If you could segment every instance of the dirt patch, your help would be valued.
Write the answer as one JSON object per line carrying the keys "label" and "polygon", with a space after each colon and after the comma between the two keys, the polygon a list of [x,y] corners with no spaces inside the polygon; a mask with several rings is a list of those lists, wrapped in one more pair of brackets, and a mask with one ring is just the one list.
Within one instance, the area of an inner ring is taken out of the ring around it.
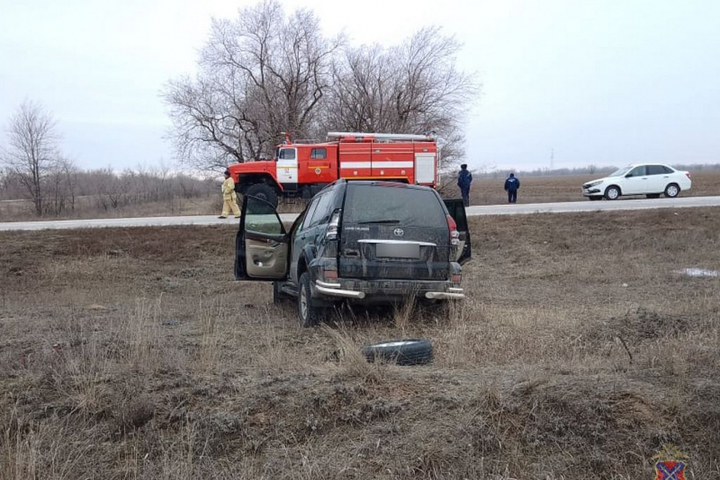
{"label": "dirt patch", "polygon": [[676,338],[690,329],[692,319],[685,315],[678,315],[656,312],[640,307],[621,316],[613,317],[607,321],[591,326],[586,337],[592,341],[608,341],[613,340],[618,336],[627,341],[637,342],[647,340],[662,338]]}

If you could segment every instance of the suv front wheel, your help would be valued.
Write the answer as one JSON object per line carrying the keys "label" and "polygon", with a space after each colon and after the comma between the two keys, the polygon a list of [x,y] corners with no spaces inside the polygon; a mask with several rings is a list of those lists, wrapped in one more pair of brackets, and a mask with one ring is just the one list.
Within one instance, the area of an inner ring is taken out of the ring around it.
{"label": "suv front wheel", "polygon": [[325,312],[323,308],[314,306],[312,301],[311,280],[309,272],[304,272],[301,276],[299,281],[298,302],[298,313],[302,327],[308,327],[315,326],[322,322]]}

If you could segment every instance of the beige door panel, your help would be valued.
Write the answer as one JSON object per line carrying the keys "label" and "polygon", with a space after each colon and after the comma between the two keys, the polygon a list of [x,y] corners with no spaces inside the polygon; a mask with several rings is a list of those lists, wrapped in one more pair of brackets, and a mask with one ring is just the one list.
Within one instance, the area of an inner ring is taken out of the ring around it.
{"label": "beige door panel", "polygon": [[269,240],[259,240],[245,239],[246,255],[246,269],[248,276],[256,278],[282,278],[286,275],[287,263],[288,244]]}

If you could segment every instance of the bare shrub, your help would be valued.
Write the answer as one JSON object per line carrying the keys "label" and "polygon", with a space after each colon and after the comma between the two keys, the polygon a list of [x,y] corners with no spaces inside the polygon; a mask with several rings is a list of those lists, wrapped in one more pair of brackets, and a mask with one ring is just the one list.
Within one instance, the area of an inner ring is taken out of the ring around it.
{"label": "bare shrub", "polygon": [[46,196],[47,177],[55,168],[60,155],[58,149],[59,137],[56,130],[56,121],[51,113],[45,110],[40,104],[26,101],[19,108],[10,121],[9,136],[9,151],[3,152],[3,161],[25,189],[26,193],[33,202],[35,214],[40,217],[44,212]]}

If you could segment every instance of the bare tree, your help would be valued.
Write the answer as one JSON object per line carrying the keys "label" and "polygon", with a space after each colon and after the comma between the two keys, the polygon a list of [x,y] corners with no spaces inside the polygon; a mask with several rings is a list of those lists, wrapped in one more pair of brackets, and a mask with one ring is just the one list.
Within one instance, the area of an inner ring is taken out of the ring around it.
{"label": "bare tree", "polygon": [[329,40],[322,35],[318,20],[311,11],[299,9],[286,18],[281,4],[275,0],[266,0],[254,6],[242,9],[236,20],[214,20],[209,41],[200,54],[199,71],[195,79],[186,77],[171,81],[164,91],[164,98],[169,107],[174,126],[171,136],[179,155],[194,166],[206,169],[223,167],[230,162],[240,162],[271,154],[274,146],[282,140],[281,132],[292,132],[295,136],[304,137],[314,130],[322,99],[329,88],[331,77],[331,56],[343,44],[340,38]]}
{"label": "bare tree", "polygon": [[10,120],[8,148],[3,154],[3,160],[8,168],[20,182],[33,202],[35,213],[39,216],[43,214],[46,177],[55,167],[59,156],[58,147],[59,137],[56,131],[56,122],[52,114],[44,109],[39,103],[25,101]]}
{"label": "bare tree", "polygon": [[432,132],[443,139],[443,161],[448,164],[463,155],[463,135],[461,126],[470,106],[479,89],[472,76],[461,72],[455,66],[455,57],[461,46],[453,37],[442,36],[439,27],[421,29],[401,46],[385,49],[377,46],[348,49],[342,61],[334,65],[332,86],[325,107],[325,121],[327,128],[357,131],[383,132],[422,133]]}

